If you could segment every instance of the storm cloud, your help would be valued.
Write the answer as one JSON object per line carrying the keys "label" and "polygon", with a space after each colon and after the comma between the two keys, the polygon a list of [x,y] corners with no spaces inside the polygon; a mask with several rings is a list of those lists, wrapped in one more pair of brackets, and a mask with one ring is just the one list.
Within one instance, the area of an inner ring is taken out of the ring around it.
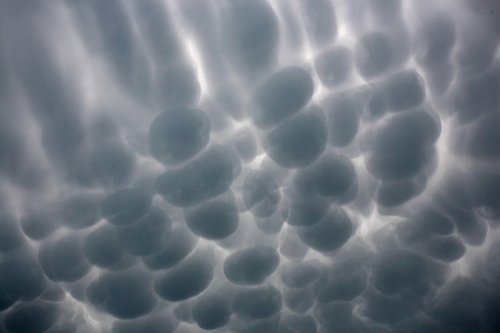
{"label": "storm cloud", "polygon": [[268,333],[395,332],[500,332],[500,2],[493,0],[95,0],[24,1],[3,0],[0,9],[0,332],[130,333],[151,332],[263,332]]}

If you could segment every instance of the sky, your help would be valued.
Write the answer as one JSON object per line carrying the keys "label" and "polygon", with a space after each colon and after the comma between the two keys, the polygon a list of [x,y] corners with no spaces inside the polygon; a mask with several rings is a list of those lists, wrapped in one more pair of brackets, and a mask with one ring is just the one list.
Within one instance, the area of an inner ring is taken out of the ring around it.
{"label": "sky", "polygon": [[0,10],[0,333],[75,333],[206,332],[325,333],[334,332],[415,333],[500,332],[500,2],[492,0],[94,0],[23,1],[2,0]]}

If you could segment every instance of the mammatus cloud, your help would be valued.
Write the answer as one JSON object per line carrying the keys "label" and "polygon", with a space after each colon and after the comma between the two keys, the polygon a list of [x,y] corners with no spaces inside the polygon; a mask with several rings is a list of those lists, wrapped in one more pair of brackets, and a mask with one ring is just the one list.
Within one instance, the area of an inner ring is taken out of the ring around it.
{"label": "mammatus cloud", "polygon": [[0,332],[119,333],[160,332],[263,332],[267,333],[392,332],[500,332],[500,233],[500,68],[498,48],[500,37],[500,4],[494,0],[159,0],[22,1],[3,0],[0,9]]}

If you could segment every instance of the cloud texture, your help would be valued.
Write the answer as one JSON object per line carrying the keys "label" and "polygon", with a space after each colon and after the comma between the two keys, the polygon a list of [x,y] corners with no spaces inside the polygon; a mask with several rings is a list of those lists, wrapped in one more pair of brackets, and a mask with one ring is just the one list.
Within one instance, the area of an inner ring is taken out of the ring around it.
{"label": "cloud texture", "polygon": [[500,332],[500,83],[500,4],[494,0],[159,0],[22,1],[3,0],[0,9],[0,333],[43,332],[64,333],[215,332],[317,333],[340,332],[412,333]]}

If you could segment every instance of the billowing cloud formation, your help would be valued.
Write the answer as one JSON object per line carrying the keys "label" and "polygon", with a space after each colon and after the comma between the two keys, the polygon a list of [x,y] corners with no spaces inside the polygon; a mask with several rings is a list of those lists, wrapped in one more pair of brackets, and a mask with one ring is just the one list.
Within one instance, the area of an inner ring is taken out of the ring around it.
{"label": "billowing cloud formation", "polygon": [[499,332],[500,286],[500,63],[500,4],[494,0],[157,0],[24,1],[3,0],[0,9],[0,332],[134,333],[203,332],[325,333],[330,332]]}

